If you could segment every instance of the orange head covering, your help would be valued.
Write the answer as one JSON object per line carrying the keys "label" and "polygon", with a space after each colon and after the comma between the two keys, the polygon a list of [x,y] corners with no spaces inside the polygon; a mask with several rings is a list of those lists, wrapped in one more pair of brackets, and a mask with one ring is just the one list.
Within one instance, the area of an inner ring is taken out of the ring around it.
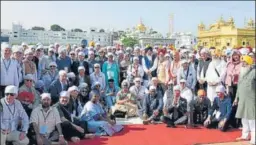
{"label": "orange head covering", "polygon": [[197,94],[199,95],[197,96],[206,96],[206,92],[202,89],[198,90]]}
{"label": "orange head covering", "polygon": [[158,50],[158,55],[161,53],[163,53],[164,56],[166,52],[166,49],[161,48],[159,49]]}

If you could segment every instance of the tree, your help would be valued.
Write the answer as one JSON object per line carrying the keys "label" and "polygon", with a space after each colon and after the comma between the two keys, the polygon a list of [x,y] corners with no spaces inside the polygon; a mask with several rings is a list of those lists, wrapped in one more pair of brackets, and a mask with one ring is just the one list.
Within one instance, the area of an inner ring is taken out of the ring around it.
{"label": "tree", "polygon": [[57,24],[53,24],[52,26],[51,24],[51,30],[54,31],[65,31],[65,29],[58,25]]}
{"label": "tree", "polygon": [[83,30],[78,28],[74,28],[76,29],[73,29],[70,31],[75,32],[83,32]]}
{"label": "tree", "polygon": [[138,40],[134,38],[130,37],[123,37],[125,38],[121,38],[123,39],[121,40],[123,45],[126,47],[134,47],[135,44],[138,44]]}
{"label": "tree", "polygon": [[44,31],[46,29],[44,28],[39,26],[36,26],[32,27],[32,30],[39,30]]}

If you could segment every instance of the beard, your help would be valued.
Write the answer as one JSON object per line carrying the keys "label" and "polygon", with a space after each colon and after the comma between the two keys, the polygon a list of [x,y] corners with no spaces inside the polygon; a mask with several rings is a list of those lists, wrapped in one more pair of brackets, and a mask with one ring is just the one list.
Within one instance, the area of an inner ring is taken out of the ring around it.
{"label": "beard", "polygon": [[42,108],[48,108],[50,105],[51,104],[43,103],[42,106]]}
{"label": "beard", "polygon": [[242,66],[240,72],[240,77],[243,77],[247,72],[248,74],[248,72],[250,69],[250,67],[246,67]]}

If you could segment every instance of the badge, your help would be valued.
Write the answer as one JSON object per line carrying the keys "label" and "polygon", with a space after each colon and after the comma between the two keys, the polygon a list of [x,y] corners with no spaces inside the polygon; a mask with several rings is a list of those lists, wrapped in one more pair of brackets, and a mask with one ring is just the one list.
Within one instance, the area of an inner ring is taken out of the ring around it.
{"label": "badge", "polygon": [[48,127],[46,125],[42,125],[41,127],[40,125],[40,132],[38,133],[45,135],[47,133]]}

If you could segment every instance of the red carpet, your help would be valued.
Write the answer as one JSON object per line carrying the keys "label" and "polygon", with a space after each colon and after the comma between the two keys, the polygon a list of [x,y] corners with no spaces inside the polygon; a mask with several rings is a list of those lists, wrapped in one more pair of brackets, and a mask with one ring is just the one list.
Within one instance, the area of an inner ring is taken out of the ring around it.
{"label": "red carpet", "polygon": [[[193,145],[199,143],[215,143],[228,142],[235,141],[235,138],[239,136],[242,130],[231,130],[225,133],[218,130],[212,129],[199,128],[195,129],[186,129],[182,126],[175,128],[166,128],[164,124],[159,124],[157,125],[149,125],[145,126],[141,125],[129,125],[125,127],[123,131],[111,137],[98,137],[94,139],[89,140],[82,140],[78,145]],[[75,145],[74,143],[70,143],[70,145]]]}

